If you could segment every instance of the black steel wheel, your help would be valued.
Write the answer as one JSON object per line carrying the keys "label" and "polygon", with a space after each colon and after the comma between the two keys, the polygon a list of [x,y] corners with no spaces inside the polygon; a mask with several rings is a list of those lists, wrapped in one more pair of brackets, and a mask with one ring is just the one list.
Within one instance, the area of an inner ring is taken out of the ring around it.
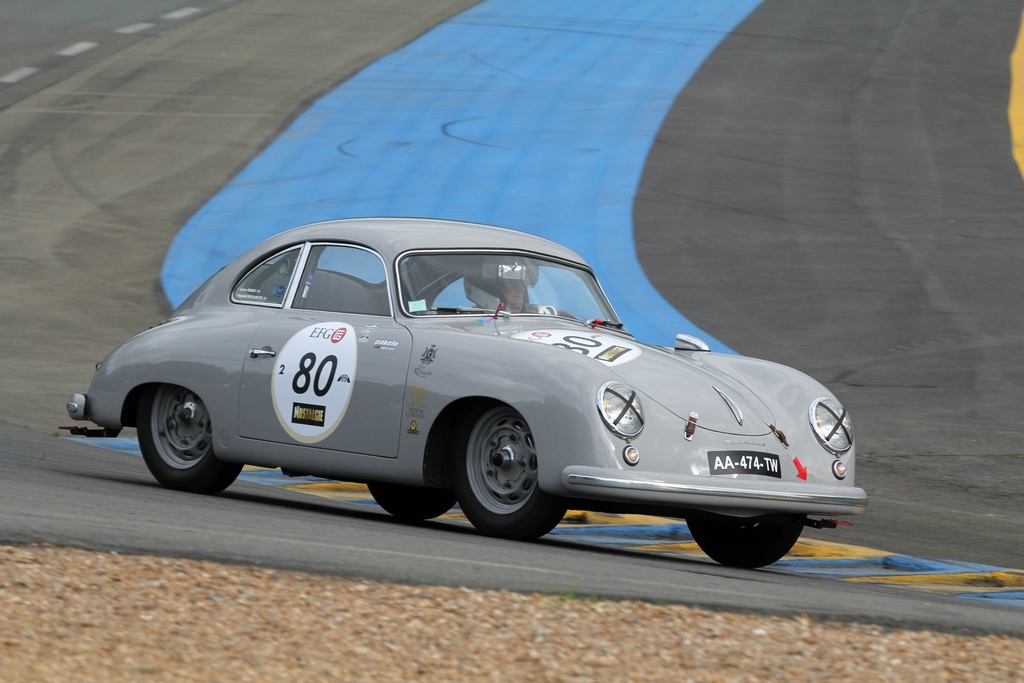
{"label": "black steel wheel", "polygon": [[211,420],[205,404],[195,393],[183,387],[171,385],[162,385],[144,394],[137,407],[137,427],[139,442],[147,467],[159,483],[167,488],[199,493],[216,493],[222,491],[236,479],[242,468],[241,464],[221,462],[214,454]]}
{"label": "black steel wheel", "polygon": [[502,405],[464,418],[455,454],[456,460],[453,469],[455,493],[463,513],[478,530],[490,536],[519,540],[533,540],[549,532],[564,516],[566,507],[562,500],[541,490],[538,485],[538,455],[532,434],[524,418],[511,407]]}

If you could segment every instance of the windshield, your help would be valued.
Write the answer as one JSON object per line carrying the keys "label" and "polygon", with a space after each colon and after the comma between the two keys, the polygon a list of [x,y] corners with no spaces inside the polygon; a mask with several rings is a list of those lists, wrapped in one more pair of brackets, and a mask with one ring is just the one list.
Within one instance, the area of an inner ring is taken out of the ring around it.
{"label": "windshield", "polygon": [[403,307],[409,314],[419,316],[445,314],[496,312],[500,305],[502,311],[513,314],[533,314],[567,317],[582,320],[598,319],[615,320],[614,313],[591,273],[587,270],[562,263],[514,253],[475,253],[414,254],[404,257],[398,265]]}

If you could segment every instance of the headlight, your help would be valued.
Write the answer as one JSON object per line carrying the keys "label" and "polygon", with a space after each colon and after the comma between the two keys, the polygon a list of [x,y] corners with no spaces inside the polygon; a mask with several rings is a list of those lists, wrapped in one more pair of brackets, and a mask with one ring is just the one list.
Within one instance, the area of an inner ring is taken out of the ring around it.
{"label": "headlight", "polygon": [[848,412],[836,399],[825,397],[819,397],[812,402],[809,409],[809,418],[812,430],[823,447],[837,455],[844,453],[850,449],[853,443],[853,436],[852,425]]}
{"label": "headlight", "polygon": [[608,382],[601,386],[597,394],[597,406],[604,421],[615,433],[623,437],[633,437],[639,434],[643,428],[644,424],[643,408],[638,394],[636,390],[620,382]]}

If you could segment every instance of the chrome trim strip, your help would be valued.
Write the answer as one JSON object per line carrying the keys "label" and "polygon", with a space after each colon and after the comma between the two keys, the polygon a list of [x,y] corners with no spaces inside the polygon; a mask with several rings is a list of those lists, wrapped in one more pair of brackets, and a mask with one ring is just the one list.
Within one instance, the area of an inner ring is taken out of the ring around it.
{"label": "chrome trim strip", "polygon": [[[456,315],[418,316],[408,310],[402,294],[401,262],[406,258],[422,254],[517,254],[549,262],[584,271],[589,274],[600,295],[599,304],[606,308],[610,316],[608,319],[621,322],[621,318],[616,314],[601,284],[590,265],[585,261],[579,261],[542,252],[518,248],[486,247],[435,247],[426,249],[410,248],[398,254],[393,264],[397,295],[401,296],[397,307],[406,317],[417,319],[428,317],[432,319],[460,317]],[[633,337],[626,329],[616,330],[628,337]],[[502,228],[498,228],[513,233],[517,231]],[[516,314],[520,315],[537,315],[535,314]]]}
{"label": "chrome trim strip", "polygon": [[743,426],[743,415],[741,409],[735,401],[716,386],[712,387],[722,398],[732,412],[739,425]]}
{"label": "chrome trim strip", "polygon": [[338,313],[344,315],[354,315],[343,311],[320,311],[298,307],[300,296],[300,289],[304,284],[308,276],[307,267],[312,250],[317,247],[343,247],[363,251],[371,254],[376,257],[383,267],[385,289],[388,294],[389,312],[383,314],[379,313],[357,314],[378,317],[384,317],[395,318],[395,309],[394,289],[391,285],[387,263],[377,250],[352,242],[322,240],[314,240],[305,242],[303,253],[297,269],[299,277],[294,278],[291,286],[286,294],[285,302],[290,301],[289,310],[304,312],[317,312]]}
{"label": "chrome trim strip", "polygon": [[[304,267],[309,248],[308,241],[300,244],[293,244],[279,250],[269,257],[265,258],[249,268],[232,283],[228,299],[234,304],[266,308],[283,309],[293,294],[298,288],[299,274]],[[236,298],[235,293],[241,281],[262,265],[274,258],[294,250],[298,250],[299,255],[289,276],[288,285],[279,303],[250,301]]]}
{"label": "chrome trim strip", "polygon": [[828,505],[841,505],[856,508],[866,507],[868,498],[819,493],[779,492],[760,489],[745,489],[651,481],[640,481],[593,475],[571,473],[566,476],[570,484],[608,488],[616,488],[668,493],[676,493],[707,496],[722,496],[750,500],[757,500],[779,502],[801,502]]}

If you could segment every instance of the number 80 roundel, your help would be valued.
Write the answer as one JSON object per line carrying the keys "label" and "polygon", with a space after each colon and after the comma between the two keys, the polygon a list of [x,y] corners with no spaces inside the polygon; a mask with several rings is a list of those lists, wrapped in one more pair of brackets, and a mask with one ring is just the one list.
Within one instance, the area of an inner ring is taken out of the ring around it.
{"label": "number 80 roundel", "polygon": [[340,424],[348,405],[355,376],[357,351],[356,335],[352,326],[341,322],[324,322],[304,328],[291,337],[281,349],[272,379],[272,395],[275,412],[285,431],[295,439],[304,443],[315,443],[328,437]]}

